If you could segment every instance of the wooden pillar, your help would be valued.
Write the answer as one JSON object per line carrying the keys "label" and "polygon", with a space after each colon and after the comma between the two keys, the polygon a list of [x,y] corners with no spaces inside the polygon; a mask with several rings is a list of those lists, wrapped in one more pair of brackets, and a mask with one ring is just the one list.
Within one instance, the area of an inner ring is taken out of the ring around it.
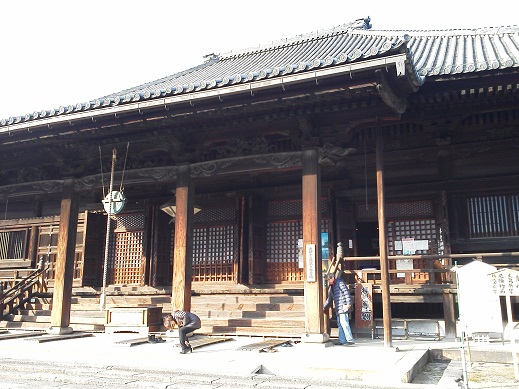
{"label": "wooden pillar", "polygon": [[322,269],[322,263],[320,231],[321,221],[320,198],[320,174],[319,170],[317,150],[312,149],[303,151],[302,192],[303,214],[303,245],[304,267],[305,323],[305,333],[302,337],[302,342],[315,343],[322,343],[327,341],[329,337],[325,331],[323,310]]}
{"label": "wooden pillar", "polygon": [[70,322],[71,300],[73,279],[78,215],[79,206],[78,201],[78,195],[74,191],[74,180],[66,180],[64,184],[60,213],[60,220],[57,247],[57,254],[55,266],[55,276],[52,303],[51,322],[51,327],[46,331],[51,334],[64,334],[73,332],[73,328],[69,327]]}
{"label": "wooden pillar", "polygon": [[30,259],[32,268],[33,267],[37,267],[39,258],[37,258],[38,244],[39,231],[39,227],[35,226],[32,226],[30,232],[29,244],[28,257]]}
{"label": "wooden pillar", "polygon": [[[439,245],[441,246],[438,254],[451,255],[451,252],[449,226],[449,222],[447,200],[447,194],[445,190],[442,190],[439,197],[439,201],[437,205],[437,209],[436,222],[440,229],[439,234],[440,240]],[[445,327],[445,337],[451,339],[457,338],[455,305],[455,294],[443,292],[443,308]],[[440,283],[452,283],[452,273],[440,273]],[[452,260],[449,256],[443,264],[439,264],[450,269],[452,266]]]}
{"label": "wooden pillar", "polygon": [[385,201],[384,188],[384,174],[383,151],[383,136],[380,122],[378,122],[376,132],[376,167],[377,189],[378,211],[379,242],[380,256],[381,282],[382,302],[384,333],[384,347],[392,347],[392,336],[391,323],[392,319],[391,314],[389,281],[389,270],[388,251],[386,237]]}
{"label": "wooden pillar", "polygon": [[248,205],[246,196],[242,196],[238,200],[238,208],[240,209],[239,216],[239,220],[238,224],[239,226],[238,235],[239,247],[238,262],[239,260],[237,278],[238,283],[245,284],[248,282],[249,278],[248,263],[248,259],[247,255],[248,251],[248,244],[247,246],[248,239],[248,235],[246,232],[248,231],[247,214]]}
{"label": "wooden pillar", "polygon": [[445,338],[451,339],[455,339],[457,337],[456,328],[455,305],[455,295],[452,293],[443,293],[443,306],[445,326]]}
{"label": "wooden pillar", "polygon": [[194,208],[194,190],[190,178],[190,170],[189,165],[182,165],[178,167],[177,179],[175,229],[172,287],[172,309],[188,311],[191,309],[192,248],[192,232]]}

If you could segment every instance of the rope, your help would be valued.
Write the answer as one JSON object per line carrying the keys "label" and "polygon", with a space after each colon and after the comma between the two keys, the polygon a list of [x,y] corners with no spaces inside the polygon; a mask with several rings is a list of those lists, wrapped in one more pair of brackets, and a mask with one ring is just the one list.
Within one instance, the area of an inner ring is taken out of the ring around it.
{"label": "rope", "polygon": [[102,160],[101,151],[101,147],[99,146],[100,163],[101,173],[102,182],[103,194],[103,200],[106,197],[104,183],[103,167]]}
{"label": "rope", "polygon": [[124,185],[123,187],[124,177],[125,171],[128,154],[129,145],[129,141],[127,144],[127,147],[125,159],[123,167],[122,178],[121,176],[120,192],[123,192]]}
{"label": "rope", "polygon": [[51,263],[51,256],[50,258],[51,252],[52,237],[53,229],[53,225],[50,225],[49,230],[49,243],[47,247],[47,259],[48,263]]}
{"label": "rope", "polygon": [[366,146],[366,136],[364,132],[363,136],[364,150],[364,169],[365,189],[365,207],[367,211],[369,207],[368,204],[368,196],[367,169],[367,165]]}

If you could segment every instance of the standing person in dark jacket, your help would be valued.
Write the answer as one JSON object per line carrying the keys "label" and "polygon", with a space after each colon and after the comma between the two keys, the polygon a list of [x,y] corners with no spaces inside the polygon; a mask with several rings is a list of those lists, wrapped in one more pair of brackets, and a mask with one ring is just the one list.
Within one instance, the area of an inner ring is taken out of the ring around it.
{"label": "standing person in dark jacket", "polygon": [[350,327],[348,313],[352,307],[352,300],[347,286],[343,279],[340,276],[336,278],[332,272],[327,275],[330,287],[328,297],[324,305],[326,311],[333,301],[338,323],[339,341],[338,345],[351,345],[355,344]]}
{"label": "standing person in dark jacket", "polygon": [[175,310],[172,315],[167,315],[163,318],[163,322],[164,326],[168,329],[173,329],[176,324],[178,326],[179,338],[180,345],[182,349],[181,354],[185,354],[192,351],[192,347],[187,339],[187,334],[201,328],[201,322],[199,317],[193,313],[184,311]]}

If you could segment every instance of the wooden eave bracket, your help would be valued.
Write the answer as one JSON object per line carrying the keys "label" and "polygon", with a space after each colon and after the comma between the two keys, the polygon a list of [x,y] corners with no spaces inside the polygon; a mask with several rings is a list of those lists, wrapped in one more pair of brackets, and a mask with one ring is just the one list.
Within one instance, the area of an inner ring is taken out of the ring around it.
{"label": "wooden eave bracket", "polygon": [[399,96],[389,82],[386,75],[381,69],[375,71],[377,78],[377,82],[376,89],[384,102],[394,111],[399,114],[404,113],[407,107],[407,99]]}

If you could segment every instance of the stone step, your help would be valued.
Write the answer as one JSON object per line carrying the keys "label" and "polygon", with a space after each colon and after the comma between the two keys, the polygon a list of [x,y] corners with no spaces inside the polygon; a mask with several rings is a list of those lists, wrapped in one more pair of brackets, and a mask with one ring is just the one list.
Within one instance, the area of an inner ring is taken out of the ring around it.
{"label": "stone step", "polygon": [[236,318],[251,319],[299,319],[304,318],[304,312],[296,311],[251,311],[229,310],[223,311],[201,310],[194,308],[191,310],[196,313],[200,318],[205,319],[216,319],[227,318],[232,319]]}
{"label": "stone step", "polygon": [[[262,293],[258,294],[248,293],[246,294],[200,294],[192,297],[192,311],[198,314],[201,319],[205,333],[248,335],[269,334],[274,333],[280,336],[291,336],[295,333],[299,335],[304,331],[304,296],[291,295],[278,293],[272,294]],[[99,295],[86,294],[79,296],[74,296],[72,300],[70,324],[76,331],[104,331],[105,312],[100,310]],[[52,306],[52,298],[45,296],[33,300],[26,304],[26,309],[22,310],[16,315],[9,315],[5,321],[0,322],[0,328],[43,329],[50,327]],[[167,294],[160,295],[156,294],[146,295],[140,295],[133,296],[125,295],[106,296],[106,308],[148,306],[155,306],[162,307],[163,315],[171,312],[171,296]]]}
{"label": "stone step", "polygon": [[[10,321],[17,322],[26,322],[51,323],[51,315],[9,315],[8,318]],[[71,324],[104,324],[104,315],[102,318],[98,317],[75,316],[73,311],[71,312],[70,321]]]}
{"label": "stone step", "polygon": [[[71,311],[74,315],[79,316],[83,315],[91,317],[104,317],[105,313],[99,309],[99,305],[96,309],[82,309],[85,308],[81,306],[76,308],[73,304]],[[18,314],[23,315],[37,315],[50,316],[52,311],[49,309],[42,310],[38,309],[38,310],[31,309],[27,310],[28,309],[20,310]]]}
{"label": "stone step", "polygon": [[[50,322],[31,322],[11,321],[0,321],[0,328],[3,328],[13,330],[17,330],[44,331],[50,327]],[[104,332],[104,324],[91,324],[71,323],[71,327],[76,331]]]}
{"label": "stone step", "polygon": [[[245,295],[243,296],[205,295],[192,296],[192,304],[218,305],[222,305],[232,304],[236,305],[255,304],[263,304],[265,307],[278,305],[280,306],[292,304],[300,306],[304,304],[304,296],[283,296]],[[163,296],[159,297],[155,296],[150,297],[136,296],[107,296],[105,303],[108,306],[133,306],[158,305],[158,306],[171,304],[171,296]],[[73,305],[77,304],[94,309],[98,308],[100,303],[99,297],[75,297],[70,301]],[[25,307],[35,309],[51,309],[51,300],[47,301],[40,299],[36,301],[27,303]]]}
{"label": "stone step", "polygon": [[283,295],[275,294],[277,295],[251,294],[246,294],[244,295],[198,295],[192,296],[192,301],[203,301],[209,303],[240,303],[253,302],[259,304],[271,304],[294,303],[304,304],[304,296]]}
{"label": "stone step", "polygon": [[296,319],[288,320],[287,319],[279,320],[248,319],[239,318],[235,319],[219,319],[205,320],[201,317],[202,324],[207,323],[207,325],[218,326],[246,327],[258,327],[287,328],[299,328],[302,324],[304,327],[304,317],[300,319]]}
{"label": "stone step", "polygon": [[[254,312],[258,312],[261,317],[261,312],[266,312],[272,315],[279,314],[296,314],[304,311],[304,304],[294,304],[290,303],[284,304],[257,304],[253,303],[239,304],[219,304],[201,303],[194,301],[192,303],[192,311],[201,314],[206,311],[208,314],[232,312],[247,312],[248,315],[254,315]],[[37,307],[34,305],[19,312],[26,314],[50,315],[52,309],[52,305]],[[95,305],[73,304],[71,310],[75,312],[83,312],[86,314],[89,312],[101,312],[99,304]],[[163,308],[163,312],[171,312],[171,304],[152,304],[155,306],[159,306]],[[110,308],[132,306],[140,306],[137,304],[122,305],[118,304],[106,304],[106,308]]]}
{"label": "stone step", "polygon": [[304,332],[304,326],[301,328],[271,328],[267,329],[259,327],[238,327],[221,325],[213,326],[203,326],[195,333],[214,335],[227,336],[265,336],[272,337],[295,338],[300,338]]}

